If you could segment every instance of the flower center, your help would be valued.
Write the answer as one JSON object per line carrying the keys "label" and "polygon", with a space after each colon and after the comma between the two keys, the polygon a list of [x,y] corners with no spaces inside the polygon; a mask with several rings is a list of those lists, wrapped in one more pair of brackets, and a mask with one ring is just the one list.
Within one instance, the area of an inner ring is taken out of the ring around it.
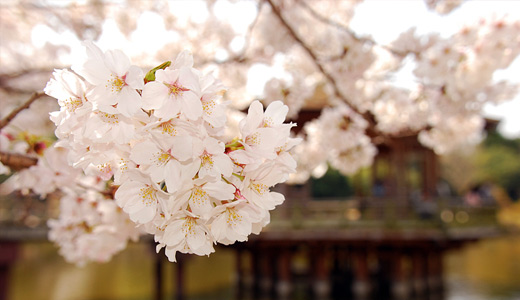
{"label": "flower center", "polygon": [[169,152],[159,152],[154,155],[154,156],[156,160],[156,164],[159,165],[157,166],[164,165],[169,162],[172,157]]}
{"label": "flower center", "polygon": [[185,234],[186,238],[189,235],[193,235],[195,234],[194,225],[196,225],[196,219],[192,217],[188,216],[185,218],[185,222],[183,224],[182,229]]}
{"label": "flower center", "polygon": [[113,114],[110,114],[102,112],[99,112],[97,113],[102,121],[109,124],[115,124],[119,123],[119,119],[117,115]]}
{"label": "flower center", "polygon": [[108,163],[104,163],[97,166],[97,167],[100,172],[106,174],[108,174],[112,172],[112,168],[110,164]]}
{"label": "flower center", "polygon": [[203,108],[203,112],[207,115],[212,115],[213,111],[215,108],[217,103],[213,100],[209,100],[207,101],[203,101],[202,104]]}
{"label": "flower center", "polygon": [[176,97],[180,95],[182,95],[183,92],[189,91],[191,90],[182,86],[176,81],[175,83],[163,83],[169,88],[169,92],[171,96],[172,95]]}
{"label": "flower center", "polygon": [[63,103],[66,110],[70,112],[75,112],[77,108],[81,107],[82,106],[82,102],[80,98],[73,97],[73,98],[66,99]]}
{"label": "flower center", "polygon": [[177,134],[177,130],[176,130],[174,125],[169,121],[168,122],[164,122],[159,125],[159,126],[162,130],[163,135],[164,134],[168,134],[171,136],[176,136]]}
{"label": "flower center", "polygon": [[250,145],[260,145],[261,142],[260,135],[258,132],[256,132],[251,135],[246,137],[246,141],[245,142]]}
{"label": "flower center", "polygon": [[143,204],[144,204],[147,206],[152,205],[152,204],[157,202],[156,192],[154,188],[152,186],[146,185],[146,186],[140,189],[139,195],[142,199]]}
{"label": "flower center", "polygon": [[269,191],[269,186],[266,185],[261,183],[251,182],[250,187],[260,195],[262,195]]}
{"label": "flower center", "polygon": [[213,156],[206,151],[204,151],[204,152],[201,156],[201,165],[207,167],[212,167],[214,163],[212,157]]}
{"label": "flower center", "polygon": [[105,87],[110,88],[113,93],[117,93],[121,91],[123,87],[127,85],[125,81],[126,77],[126,75],[125,75],[121,77],[111,74],[111,75],[110,79],[106,80],[109,82],[108,83]]}
{"label": "flower center", "polygon": [[197,204],[200,205],[204,204],[207,200],[207,194],[204,190],[199,187],[197,187],[193,190],[192,195],[192,202]]}
{"label": "flower center", "polygon": [[261,127],[273,127],[274,123],[274,122],[271,117],[266,117],[265,119],[264,117]]}
{"label": "flower center", "polygon": [[228,217],[226,223],[227,221],[228,226],[234,227],[243,220],[241,215],[237,213],[236,209],[232,208],[227,208]]}

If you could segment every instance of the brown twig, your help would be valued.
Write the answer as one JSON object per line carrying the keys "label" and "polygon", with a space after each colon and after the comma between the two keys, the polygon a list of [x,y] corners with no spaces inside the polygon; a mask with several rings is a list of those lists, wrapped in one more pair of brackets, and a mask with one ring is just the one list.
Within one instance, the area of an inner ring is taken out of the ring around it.
{"label": "brown twig", "polygon": [[257,14],[254,19],[248,27],[244,37],[245,43],[243,49],[238,53],[224,60],[220,61],[213,59],[202,61],[200,62],[201,66],[209,63],[213,63],[218,65],[222,65],[232,63],[248,63],[251,59],[246,56],[246,52],[248,51],[250,44],[252,34],[255,27],[258,22],[259,17],[262,12],[263,7],[262,3],[258,3],[257,8]]}
{"label": "brown twig", "polygon": [[340,23],[334,21],[320,14],[315,10],[305,1],[301,1],[297,3],[299,4],[312,16],[319,21],[323,23],[333,27],[346,33],[357,42],[371,44],[369,45],[381,47],[394,55],[401,57],[405,57],[407,54],[411,53],[417,56],[420,54],[412,51],[408,52],[402,52],[392,48],[386,45],[381,45],[374,41],[374,40],[367,37],[360,37],[353,31],[349,28]]}
{"label": "brown twig", "polygon": [[376,130],[373,116],[369,113],[362,113],[340,90],[337,82],[335,78],[325,68],[320,62],[317,56],[311,48],[303,40],[287,21],[283,15],[278,7],[270,0],[265,0],[271,7],[274,14],[279,20],[282,24],[287,30],[291,36],[305,51],[311,58],[315,65],[318,69],[326,78],[330,82],[332,87],[334,91],[335,96],[340,99],[352,109],[356,113],[363,117],[369,124],[369,128],[372,130]]}
{"label": "brown twig", "polygon": [[2,129],[12,121],[17,115],[19,113],[23,110],[29,108],[30,105],[36,100],[46,95],[42,92],[36,92],[22,105],[14,110],[10,114],[0,121],[0,130]]}
{"label": "brown twig", "polygon": [[33,157],[22,154],[15,153],[1,152],[0,153],[0,161],[5,165],[15,170],[20,170],[37,164],[38,160],[38,159]]}

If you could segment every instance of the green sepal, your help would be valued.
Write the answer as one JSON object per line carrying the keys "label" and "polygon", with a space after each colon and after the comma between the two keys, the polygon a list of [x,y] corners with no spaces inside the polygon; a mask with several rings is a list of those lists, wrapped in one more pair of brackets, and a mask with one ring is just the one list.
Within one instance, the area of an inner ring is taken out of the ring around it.
{"label": "green sepal", "polygon": [[156,80],[155,79],[155,72],[160,69],[164,69],[170,66],[171,65],[171,61],[167,61],[154,68],[149,71],[148,72],[145,77],[144,80],[145,83]]}

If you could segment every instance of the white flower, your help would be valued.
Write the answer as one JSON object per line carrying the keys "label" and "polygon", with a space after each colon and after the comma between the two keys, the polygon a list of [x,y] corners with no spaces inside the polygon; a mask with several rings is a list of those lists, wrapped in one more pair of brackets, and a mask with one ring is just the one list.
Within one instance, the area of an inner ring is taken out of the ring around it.
{"label": "white flower", "polygon": [[154,109],[153,115],[166,120],[177,117],[178,114],[184,115],[188,120],[195,120],[201,117],[203,109],[200,99],[200,85],[198,75],[193,72],[191,68],[185,67],[178,69],[157,70],[155,74],[156,80],[149,82],[144,86],[143,93],[143,108],[149,110]]}
{"label": "white flower", "polygon": [[213,209],[212,214],[214,217],[211,228],[211,232],[217,242],[227,245],[235,242],[236,241],[246,241],[251,233],[252,231],[252,224],[260,221],[263,216],[260,209],[244,200],[239,200],[233,202],[218,206]]}
{"label": "white flower", "polygon": [[57,99],[60,107],[69,113],[74,113],[79,109],[81,109],[86,100],[87,87],[85,83],[75,74],[67,70],[54,70],[53,76],[47,84],[44,90],[46,94]]}
{"label": "white flower", "polygon": [[286,140],[289,136],[292,124],[282,124],[283,119],[287,113],[287,107],[278,101],[271,103],[264,114],[262,106],[259,101],[254,101],[251,105],[248,111],[248,115],[239,123],[242,139],[238,141],[243,145],[244,149],[235,150],[229,154],[232,159],[241,164],[246,164],[246,171],[251,171],[259,167],[262,163],[264,159],[276,159],[276,148],[284,145]]}
{"label": "white flower", "polygon": [[213,245],[213,241],[208,229],[200,218],[188,211],[181,211],[171,218],[169,223],[166,227],[162,239],[158,240],[159,244],[166,247],[165,252],[170,261],[176,261],[176,252],[187,253],[193,253],[199,255],[208,255],[214,251]]}
{"label": "white flower", "polygon": [[220,81],[219,81],[211,75],[209,74],[202,77],[200,81],[201,85],[202,95],[200,100],[202,104],[203,110],[202,118],[210,125],[208,129],[214,128],[215,130],[219,130],[223,128],[226,124],[227,119],[226,116],[226,110],[227,104],[225,103],[221,104],[220,101],[222,97],[222,93],[225,91]]}
{"label": "white flower", "polygon": [[200,169],[198,172],[198,177],[203,178],[207,177],[218,178],[222,176],[226,177],[230,176],[233,170],[233,163],[229,156],[224,153],[225,149],[225,145],[216,139],[211,137],[207,137],[202,141],[200,141],[194,150],[197,155],[193,164],[200,164]]}
{"label": "white flower", "polygon": [[168,200],[168,196],[157,184],[141,174],[135,173],[135,176],[123,183],[117,190],[115,196],[116,203],[127,213],[129,214],[131,220],[140,224],[144,224],[151,221],[158,213],[166,210]]}
{"label": "white flower", "polygon": [[117,109],[108,106],[104,111],[97,110],[91,113],[85,125],[83,135],[89,139],[96,143],[107,143],[114,142],[118,144],[124,144],[129,142],[134,138],[135,132],[135,127],[134,120],[122,114],[119,114]]}
{"label": "white flower", "polygon": [[144,75],[141,69],[131,64],[127,56],[118,50],[110,50],[104,53],[95,45],[90,42],[85,42],[87,57],[86,61],[78,65],[73,65],[72,69],[94,86],[93,90],[89,96],[89,100],[94,102],[97,106],[96,108],[104,111],[108,107],[117,106],[117,111],[127,117],[134,115],[141,107],[141,98],[139,94],[136,90],[144,88]]}
{"label": "white flower", "polygon": [[175,136],[170,139],[155,142],[149,141],[145,141],[137,144],[131,149],[130,159],[140,166],[139,169],[150,176],[151,180],[155,182],[165,182],[169,193],[173,193],[180,189],[184,182],[193,178],[198,170],[199,166],[190,162],[193,155],[192,142],[193,138],[190,136]]}
{"label": "white flower", "polygon": [[197,179],[192,182],[192,187],[176,199],[183,207],[189,206],[190,210],[195,214],[201,216],[207,216],[214,207],[221,204],[221,201],[233,199],[236,188],[234,186],[221,180],[212,182],[208,182],[201,179]]}
{"label": "white flower", "polygon": [[243,196],[250,202],[263,209],[271,210],[275,208],[275,206],[284,202],[284,196],[279,193],[270,191],[271,187],[285,180],[286,176],[283,171],[278,168],[274,168],[275,164],[273,163],[263,165],[252,172],[247,173],[240,187],[240,190]]}
{"label": "white flower", "polygon": [[60,201],[60,214],[59,219],[52,219],[48,220],[49,232],[49,239],[57,244],[66,260],[81,266],[90,261],[103,262],[110,260],[113,255],[125,248],[129,239],[137,241],[140,233],[136,228],[134,223],[129,220],[127,215],[118,208],[112,200],[107,200],[99,193],[89,190],[78,189],[77,191],[66,189],[65,194]]}
{"label": "white flower", "polygon": [[91,103],[87,102],[86,95],[88,92],[85,82],[75,74],[67,70],[55,70],[51,79],[47,84],[44,90],[46,94],[57,99],[61,109],[57,112],[52,112],[50,118],[57,126],[55,133],[59,139],[63,139],[67,138],[71,135],[73,136],[81,134],[82,129],[92,109]]}

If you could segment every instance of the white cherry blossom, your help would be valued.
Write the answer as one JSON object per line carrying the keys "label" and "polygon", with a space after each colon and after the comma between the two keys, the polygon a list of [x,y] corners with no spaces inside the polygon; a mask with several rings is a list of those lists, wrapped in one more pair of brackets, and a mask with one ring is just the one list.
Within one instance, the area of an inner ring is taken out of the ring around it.
{"label": "white cherry blossom", "polygon": [[166,210],[168,198],[168,195],[154,182],[142,175],[135,173],[135,176],[123,183],[117,190],[115,197],[116,202],[125,212],[129,214],[131,220],[139,224],[143,224],[149,222],[159,213]]}
{"label": "white cherry blossom", "polygon": [[143,90],[143,108],[147,110],[154,110],[154,115],[163,119],[170,119],[175,117],[180,113],[190,120],[195,120],[201,117],[203,110],[201,100],[199,76],[190,68],[186,67],[178,69],[157,70],[155,74],[156,80],[146,84]]}
{"label": "white cherry blossom", "polygon": [[144,75],[141,69],[131,64],[127,56],[119,50],[110,50],[103,53],[97,46],[90,42],[85,42],[87,59],[80,64],[74,65],[72,69],[87,80],[90,84],[95,85],[88,100],[94,102],[97,106],[96,108],[103,111],[112,106],[117,106],[117,111],[129,118],[141,108],[141,98],[139,94],[136,90],[144,88]]}

